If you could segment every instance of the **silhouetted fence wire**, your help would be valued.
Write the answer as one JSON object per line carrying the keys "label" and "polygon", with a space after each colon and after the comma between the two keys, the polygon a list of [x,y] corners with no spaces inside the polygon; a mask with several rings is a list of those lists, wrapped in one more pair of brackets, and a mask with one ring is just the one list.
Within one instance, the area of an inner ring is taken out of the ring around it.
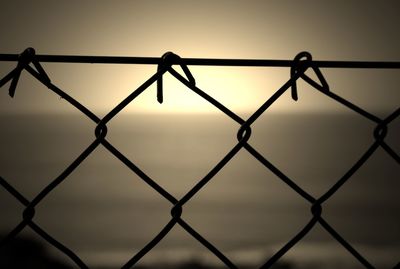
{"label": "silhouetted fence wire", "polygon": [[[45,240],[66,255],[81,269],[89,267],[71,250],[49,234],[34,222],[35,208],[45,197],[62,183],[100,144],[163,197],[171,203],[171,219],[157,235],[121,267],[124,269],[133,267],[167,235],[175,225],[179,225],[204,246],[229,268],[238,268],[233,262],[187,223],[182,216],[184,206],[241,150],[245,150],[288,185],[291,189],[310,203],[311,217],[308,223],[290,240],[264,263],[259,268],[270,268],[308,233],[318,223],[360,263],[366,268],[376,268],[371,263],[339,234],[322,216],[323,204],[332,197],[373,154],[380,147],[400,165],[400,155],[384,141],[388,131],[388,125],[400,115],[400,107],[383,119],[370,113],[332,92],[319,68],[345,68],[400,69],[400,62],[318,61],[314,61],[308,52],[301,52],[292,60],[256,60],[234,59],[204,59],[182,58],[169,51],[160,58],[144,57],[77,56],[49,55],[36,55],[33,48],[28,48],[19,55],[11,54],[0,54],[0,61],[17,61],[17,66],[0,80],[0,88],[10,81],[9,96],[14,97],[21,72],[26,71],[56,94],[68,102],[96,124],[95,133],[96,139],[58,176],[31,200],[27,199],[5,179],[0,176],[0,185],[25,207],[21,222],[0,241],[0,248],[5,246],[25,228],[29,227]],[[107,124],[123,109],[153,84],[157,82],[157,101],[163,103],[163,75],[168,72],[188,88],[217,108],[223,113],[241,126],[237,133],[237,144],[192,188],[180,199],[176,198],[145,173],[107,140]],[[300,78],[321,93],[375,123],[376,127],[373,133],[375,140],[353,166],[331,187],[319,197],[314,197],[298,185],[257,151],[249,142],[252,124],[276,101],[288,90],[291,90],[293,100],[298,100],[297,82]],[[158,66],[157,72],[153,75],[101,119],[87,108],[51,82],[40,62],[83,63],[148,64]],[[196,86],[195,80],[188,67],[189,65],[248,66],[290,67],[290,78],[246,120],[242,118]],[[313,71],[318,81],[314,80],[305,73],[309,68]],[[186,77],[183,76],[172,67],[179,64]],[[400,263],[392,267],[400,269]]]}

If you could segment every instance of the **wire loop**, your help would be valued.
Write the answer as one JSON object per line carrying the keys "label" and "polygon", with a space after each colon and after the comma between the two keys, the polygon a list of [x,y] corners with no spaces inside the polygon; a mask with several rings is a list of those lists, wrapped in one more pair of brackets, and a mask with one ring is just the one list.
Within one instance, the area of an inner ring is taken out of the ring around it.
{"label": "wire loop", "polygon": [[[179,64],[184,72],[187,78],[191,85],[192,86],[194,87],[196,83],[194,78],[187,66],[182,60],[181,57],[180,57],[172,52],[166,52],[162,57],[157,70],[159,71],[162,69],[168,69],[174,64]],[[162,76],[158,78],[157,83],[157,100],[161,105],[163,102],[163,78]]]}

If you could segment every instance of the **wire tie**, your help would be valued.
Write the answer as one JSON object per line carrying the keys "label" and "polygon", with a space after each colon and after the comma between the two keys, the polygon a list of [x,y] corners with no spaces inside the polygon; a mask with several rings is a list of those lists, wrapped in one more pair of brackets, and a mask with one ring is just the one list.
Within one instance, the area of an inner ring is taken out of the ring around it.
{"label": "wire tie", "polygon": [[[329,86],[327,82],[322,73],[318,67],[312,65],[312,57],[309,52],[303,51],[296,55],[293,61],[293,64],[290,71],[291,79],[299,72],[300,68],[306,68],[301,75],[302,78],[312,86],[324,92],[329,92]],[[320,84],[316,82],[304,73],[308,67],[311,67],[315,73],[320,83]],[[294,101],[298,101],[297,81],[294,81],[291,88],[292,98]],[[300,59],[305,58],[305,61]]]}
{"label": "wire tie", "polygon": [[[170,67],[174,64],[179,63],[188,80],[192,86],[195,86],[195,80],[189,69],[186,64],[183,63],[181,57],[177,55],[172,52],[166,52],[161,58],[161,62],[159,63],[157,71],[159,71],[164,68],[168,68]],[[160,76],[157,81],[157,100],[161,105],[163,102],[163,78],[164,77]]]}
{"label": "wire tie", "polygon": [[[20,76],[22,71],[31,63],[33,63],[34,67],[35,67],[37,72],[42,76],[46,83],[51,81],[41,65],[40,64],[35,57],[35,50],[30,47],[26,49],[19,55],[18,59],[18,63],[17,66],[14,70],[14,76],[10,78],[11,82],[9,90],[9,94],[12,99],[15,95],[15,93]],[[3,82],[6,83],[7,81]]]}

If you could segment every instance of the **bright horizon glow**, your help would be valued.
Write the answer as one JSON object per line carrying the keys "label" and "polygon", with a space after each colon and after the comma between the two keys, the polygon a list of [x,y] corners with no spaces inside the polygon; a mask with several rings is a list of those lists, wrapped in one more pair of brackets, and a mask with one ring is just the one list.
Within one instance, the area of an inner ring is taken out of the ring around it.
{"label": "bright horizon glow", "polygon": [[[154,74],[158,66],[131,65],[76,65],[48,63],[43,65],[51,78],[52,82],[93,112],[100,115],[108,113]],[[290,68],[250,67],[200,66],[188,66],[196,81],[196,86],[236,114],[252,114],[278,90],[290,77]],[[325,69],[323,73],[330,87],[331,91],[369,111],[392,111],[397,106],[395,86],[399,79],[396,74],[385,70],[385,74],[374,70],[331,70]],[[187,87],[167,72],[163,75],[164,102],[160,105],[157,100],[156,81],[122,110],[122,113],[137,114],[205,114],[222,113],[213,105]],[[4,101],[1,109],[3,114],[71,113],[78,112],[73,106],[50,91],[28,74],[22,73],[15,99],[10,100],[7,90],[1,92],[1,97]],[[268,108],[268,113],[330,113],[351,112],[350,110],[327,97],[300,79],[297,83],[298,87],[299,101],[293,101],[289,89]],[[387,82],[386,87],[389,95],[382,95],[378,90],[383,82]],[[179,66],[174,66],[175,70],[185,76]],[[308,70],[307,75],[313,77],[313,70]]]}
{"label": "bright horizon glow", "polygon": [[[227,70],[224,68],[203,67],[201,68],[190,68],[196,80],[196,86],[222,104],[233,110],[242,112],[246,111],[250,112],[254,106],[259,103],[257,99],[261,93],[257,81],[248,76],[248,71],[243,76],[239,70]],[[187,87],[169,73],[166,73],[163,77],[163,87],[164,101],[161,105],[156,102],[156,82],[139,97],[136,106],[133,102],[128,111],[133,110],[144,112],[157,113],[212,113],[219,110],[202,97]],[[177,65],[175,69],[183,75],[183,73]]]}
{"label": "bright horizon glow", "polygon": [[[191,66],[190,69],[196,81],[196,86],[210,96],[229,109],[236,113],[253,113],[266,101],[289,79],[288,68],[278,68],[273,69],[263,67],[259,68],[255,67],[210,67],[212,66],[195,67]],[[163,88],[164,102],[160,105],[156,99],[156,82],[147,89],[125,108],[127,112],[144,113],[166,113],[170,114],[183,113],[187,114],[198,113],[206,114],[219,112],[219,109],[191,90],[170,74],[166,73],[163,77]],[[293,104],[293,101],[287,93],[271,107],[272,110],[280,112],[288,112]],[[174,66],[175,70],[184,75],[179,66]],[[137,85],[140,85],[153,74],[150,74]]]}

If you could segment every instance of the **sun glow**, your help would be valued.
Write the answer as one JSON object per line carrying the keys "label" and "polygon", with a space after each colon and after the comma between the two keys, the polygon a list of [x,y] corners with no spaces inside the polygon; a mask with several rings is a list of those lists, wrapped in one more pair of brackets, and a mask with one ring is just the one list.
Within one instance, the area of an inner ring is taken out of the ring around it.
{"label": "sun glow", "polygon": [[[140,65],[131,66],[123,65],[83,65],[78,67],[62,64],[46,64],[45,67],[49,72],[53,82],[71,96],[92,111],[101,115],[107,114],[137,90],[144,83],[156,73],[157,67]],[[290,73],[288,68],[206,66],[205,66],[188,66],[195,80],[197,88],[208,96],[235,113],[252,114],[290,79]],[[183,84],[168,72],[163,75],[163,92],[164,100],[162,104],[157,103],[157,82],[153,83],[122,109],[126,113],[159,113],[163,114],[168,113],[190,114],[195,113],[220,113],[218,108],[196,92]],[[18,102],[6,102],[2,108],[9,111],[40,111],[48,113],[67,113],[77,111],[73,106],[50,91],[43,91],[43,85],[39,83],[33,78],[24,74],[21,78],[20,87],[17,94]],[[303,81],[299,80],[298,85],[300,99],[296,102],[290,97],[290,89],[275,101],[268,110],[278,112],[319,111],[338,111],[338,104],[327,98]],[[184,73],[179,66],[172,67],[184,77]],[[41,102],[30,102],[37,97]],[[42,102],[49,104],[43,107]],[[336,86],[332,83],[332,89]],[[335,81],[339,81],[338,77]]]}
{"label": "sun glow", "polygon": [[[277,88],[279,84],[284,80],[284,76],[280,75],[271,76],[265,75],[267,70],[260,68],[252,68],[212,67],[189,67],[196,81],[196,87],[226,107],[236,112],[251,112],[256,110]],[[170,74],[166,73],[163,78],[163,89],[164,103],[158,104],[156,98],[156,87],[155,83],[139,97],[135,105],[129,106],[129,111],[136,111],[154,113],[212,113],[219,110],[204,98],[183,84]],[[178,66],[173,68],[185,76]]]}

